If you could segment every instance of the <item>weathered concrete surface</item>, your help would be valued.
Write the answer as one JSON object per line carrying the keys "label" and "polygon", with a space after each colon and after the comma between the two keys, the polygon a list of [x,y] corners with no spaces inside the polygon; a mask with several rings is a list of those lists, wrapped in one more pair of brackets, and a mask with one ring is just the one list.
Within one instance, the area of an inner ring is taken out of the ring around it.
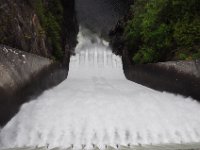
{"label": "weathered concrete surface", "polygon": [[27,82],[35,75],[41,71],[41,70],[50,65],[53,63],[50,59],[44,58],[31,54],[21,51],[3,46],[0,46],[0,87],[4,88],[5,89],[9,89],[11,93],[12,92],[16,91],[17,89],[21,87]]}
{"label": "weathered concrete surface", "polygon": [[200,60],[190,61],[177,61],[163,62],[151,64],[135,65],[131,63],[128,53],[127,55],[125,50],[124,53],[122,57],[123,63],[123,67],[126,78],[137,83],[141,84],[160,91],[165,91],[192,97],[200,101],[200,91],[199,93],[200,85]]}
{"label": "weathered concrete surface", "polygon": [[[58,84],[63,81],[67,77],[68,71],[68,65],[65,67],[55,63],[52,60],[45,58],[32,54],[15,49],[0,45],[0,126],[5,125],[13,116],[18,110],[21,105],[25,102],[32,99],[34,97],[39,95],[42,91]],[[69,60],[69,59],[65,61],[69,64]]]}
{"label": "weathered concrete surface", "polygon": [[41,34],[42,27],[38,17],[32,5],[34,1],[30,0],[1,0],[0,3],[0,33],[1,31],[0,38],[0,43],[3,44],[8,45],[15,48],[21,49],[21,50],[36,54],[47,57],[50,56],[50,51],[49,53],[50,46],[47,42],[47,36]]}
{"label": "weathered concrete surface", "polygon": [[180,73],[188,74],[193,76],[197,76],[195,77],[200,78],[200,58],[199,60],[191,61],[174,61],[162,62],[155,64],[161,67],[165,67],[167,69],[173,68],[179,72]]}

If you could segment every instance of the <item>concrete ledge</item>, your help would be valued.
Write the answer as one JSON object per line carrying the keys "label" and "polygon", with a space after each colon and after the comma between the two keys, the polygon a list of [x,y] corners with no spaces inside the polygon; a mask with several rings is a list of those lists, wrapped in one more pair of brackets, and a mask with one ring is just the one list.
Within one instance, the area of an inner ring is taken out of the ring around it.
{"label": "concrete ledge", "polygon": [[71,147],[65,148],[61,148],[57,147],[53,148],[49,148],[49,146],[37,147],[24,147],[18,148],[2,149],[3,150],[200,150],[200,143],[185,143],[180,144],[170,143],[168,144],[149,144],[140,145],[142,144],[136,145],[131,145],[127,146],[119,145],[117,147],[113,147],[108,145],[105,145],[105,148],[100,148],[96,145],[93,146],[93,148],[89,148],[89,149],[84,147],[79,149]]}
{"label": "concrete ledge", "polygon": [[127,79],[154,89],[161,91],[165,91],[183,95],[187,97],[191,97],[199,101],[200,101],[200,90],[199,92],[200,86],[200,60],[192,61],[182,61],[166,62],[151,64],[139,65],[135,65],[128,63],[127,59],[123,61],[123,66],[125,75]]}
{"label": "concrete ledge", "polygon": [[175,70],[179,73],[186,74],[197,77],[198,78],[200,78],[200,59],[192,61],[175,61],[161,62],[156,64],[156,65],[162,67],[163,69],[163,67],[167,69],[173,68]]}
{"label": "concrete ledge", "polygon": [[0,126],[5,125],[18,111],[21,105],[22,104],[32,99],[40,94],[46,89],[50,88],[58,84],[67,78],[68,70],[68,66],[65,67],[46,58],[31,54],[8,47],[0,45]]}

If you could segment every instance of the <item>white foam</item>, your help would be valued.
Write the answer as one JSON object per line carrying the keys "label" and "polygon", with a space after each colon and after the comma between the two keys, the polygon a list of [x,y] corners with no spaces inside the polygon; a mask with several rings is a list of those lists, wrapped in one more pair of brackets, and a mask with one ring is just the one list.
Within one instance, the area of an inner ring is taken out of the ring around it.
{"label": "white foam", "polygon": [[19,112],[0,132],[0,147],[9,147],[32,146],[38,145],[41,146],[48,144],[52,147],[68,147],[72,144],[76,147],[81,147],[81,145],[86,145],[86,148],[90,148],[93,144],[97,144],[101,148],[107,145],[117,146],[116,144],[122,145],[133,144],[179,143],[200,142],[200,104],[191,98],[185,98],[181,96],[153,90],[125,79],[123,72],[120,58],[112,54],[109,47],[96,36],[83,32],[79,32],[79,43],[76,49],[77,55],[71,58],[69,73],[68,79],[63,82],[55,88],[46,91],[39,97],[33,101],[27,103],[22,106]]}

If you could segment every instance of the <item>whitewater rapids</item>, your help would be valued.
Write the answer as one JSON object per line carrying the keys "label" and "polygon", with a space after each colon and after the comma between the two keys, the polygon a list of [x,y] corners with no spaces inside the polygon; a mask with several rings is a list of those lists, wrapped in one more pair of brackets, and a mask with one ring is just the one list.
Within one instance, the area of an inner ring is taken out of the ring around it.
{"label": "whitewater rapids", "polygon": [[200,104],[191,98],[185,98],[181,96],[153,90],[125,79],[122,68],[122,63],[120,57],[113,55],[107,43],[94,34],[89,33],[87,30],[81,30],[78,36],[79,43],[76,48],[76,55],[71,58],[69,73],[68,79],[64,81],[58,86],[44,92],[41,96],[22,106],[18,114],[10,120],[7,124],[0,132],[0,148],[7,148],[27,146],[43,146],[49,144],[50,147],[61,147],[65,148],[73,145],[78,148],[85,144],[88,149],[94,144],[104,149],[105,145],[110,145],[116,147],[116,145],[152,144],[200,142]]}

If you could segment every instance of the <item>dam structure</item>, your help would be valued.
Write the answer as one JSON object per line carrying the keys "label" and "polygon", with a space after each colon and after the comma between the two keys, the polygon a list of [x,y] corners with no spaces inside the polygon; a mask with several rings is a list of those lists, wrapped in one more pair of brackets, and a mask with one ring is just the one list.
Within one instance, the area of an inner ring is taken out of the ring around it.
{"label": "dam structure", "polygon": [[80,31],[78,37],[79,42],[76,48],[75,55],[71,57],[68,78],[57,86],[44,92],[38,97],[22,105],[19,112],[3,127],[0,130],[0,150],[44,150],[48,149],[59,150],[65,149],[70,150],[97,150],[102,149],[115,150],[143,150],[172,149],[176,150],[187,149],[200,149],[200,105],[196,100],[165,92],[159,92],[127,80],[124,75],[121,58],[113,54],[107,42],[88,30],[80,27]]}

